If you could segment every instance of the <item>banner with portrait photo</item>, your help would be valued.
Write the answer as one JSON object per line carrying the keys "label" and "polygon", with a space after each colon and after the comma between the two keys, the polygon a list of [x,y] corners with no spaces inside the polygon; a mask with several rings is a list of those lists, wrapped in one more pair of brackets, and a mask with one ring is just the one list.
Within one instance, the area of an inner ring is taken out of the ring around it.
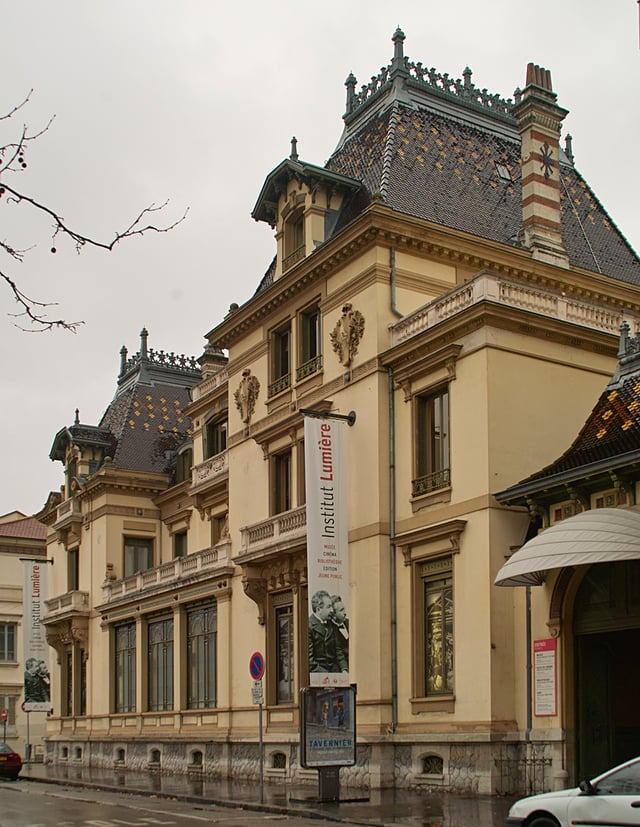
{"label": "banner with portrait photo", "polygon": [[24,560],[23,609],[23,642],[24,674],[24,711],[51,711],[51,701],[49,661],[49,648],[41,619],[45,612],[45,602],[47,595],[47,561]]}
{"label": "banner with portrait photo", "polygon": [[308,637],[310,686],[349,686],[349,620],[348,616],[349,578],[347,520],[347,498],[345,452],[345,424],[335,420],[305,416],[305,465],[309,612]]}

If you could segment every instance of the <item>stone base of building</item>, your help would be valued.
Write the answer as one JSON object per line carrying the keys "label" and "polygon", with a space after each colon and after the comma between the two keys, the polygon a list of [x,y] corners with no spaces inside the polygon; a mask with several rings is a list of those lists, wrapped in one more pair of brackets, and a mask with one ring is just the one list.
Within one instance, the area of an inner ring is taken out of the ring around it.
{"label": "stone base of building", "polygon": [[[415,738],[406,736],[387,736],[358,743],[356,765],[340,769],[340,784],[343,789],[363,790],[393,788],[481,795],[524,795],[555,789],[567,782],[561,761],[561,744],[548,742],[465,742]],[[127,771],[186,774],[219,780],[229,779],[255,781],[260,777],[260,754],[257,740],[195,741],[178,737],[128,740],[98,739],[94,735],[90,740],[56,735],[47,739],[45,761],[50,764]],[[263,777],[266,782],[315,785],[318,779],[317,770],[302,768],[298,741],[270,739],[263,744]]]}

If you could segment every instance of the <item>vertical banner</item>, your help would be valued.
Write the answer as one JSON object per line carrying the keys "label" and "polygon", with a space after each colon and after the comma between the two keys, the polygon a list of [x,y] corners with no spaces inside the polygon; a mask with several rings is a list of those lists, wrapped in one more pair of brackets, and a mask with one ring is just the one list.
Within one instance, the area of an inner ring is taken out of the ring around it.
{"label": "vertical banner", "polygon": [[349,686],[349,621],[348,617],[349,577],[347,528],[346,471],[344,456],[345,423],[308,416],[304,419],[308,582],[309,604],[308,640],[310,686]]}
{"label": "vertical banner", "polygon": [[44,628],[40,622],[45,610],[44,602],[47,595],[47,561],[24,560],[23,612],[23,652],[25,668],[24,677],[24,711],[51,711],[51,702],[49,660],[49,651]]}

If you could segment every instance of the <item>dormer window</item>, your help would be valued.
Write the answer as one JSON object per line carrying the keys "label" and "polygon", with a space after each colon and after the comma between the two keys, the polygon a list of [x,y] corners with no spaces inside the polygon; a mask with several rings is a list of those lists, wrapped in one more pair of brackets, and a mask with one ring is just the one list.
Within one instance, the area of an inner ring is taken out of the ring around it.
{"label": "dormer window", "polygon": [[301,208],[290,216],[287,220],[284,227],[284,249],[283,272],[287,270],[300,260],[305,257],[304,220],[304,214]]}

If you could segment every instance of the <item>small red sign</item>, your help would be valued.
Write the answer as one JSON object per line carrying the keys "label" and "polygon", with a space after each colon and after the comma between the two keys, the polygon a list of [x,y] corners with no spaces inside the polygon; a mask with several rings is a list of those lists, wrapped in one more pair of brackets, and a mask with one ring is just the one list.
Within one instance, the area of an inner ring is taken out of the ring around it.
{"label": "small red sign", "polygon": [[2,709],[0,712],[0,721],[2,722],[6,722],[7,718],[7,713],[6,709]]}

